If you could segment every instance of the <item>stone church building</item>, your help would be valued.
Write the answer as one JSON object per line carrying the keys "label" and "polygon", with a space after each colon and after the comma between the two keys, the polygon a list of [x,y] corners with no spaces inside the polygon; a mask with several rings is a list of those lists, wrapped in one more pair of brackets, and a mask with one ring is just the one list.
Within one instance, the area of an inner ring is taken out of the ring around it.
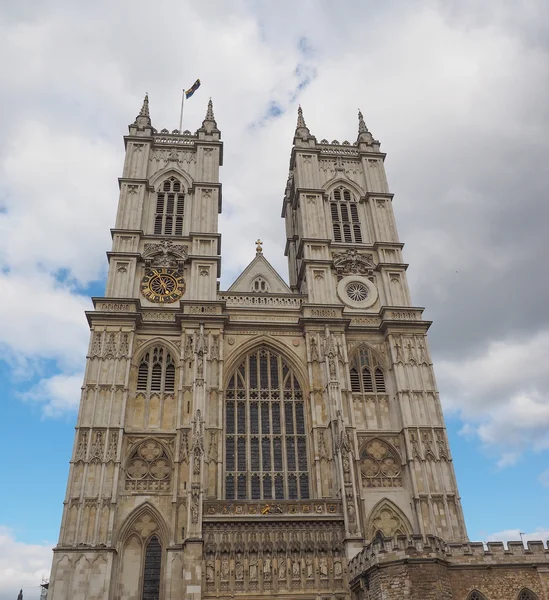
{"label": "stone church building", "polygon": [[281,212],[285,221],[289,284],[271,267],[258,241],[256,256],[227,291],[220,291],[221,245],[217,219],[223,204],[219,172],[224,152],[211,101],[197,133],[153,129],[147,99],[125,138],[126,152],[105,296],[93,299],[95,310],[87,313],[91,335],[59,540],[54,553],[48,600],[181,600],[277,597],[286,600],[549,600],[549,549],[539,544],[469,543],[426,336],[430,324],[411,300],[380,144],[368,130],[359,112],[357,142],[316,140],[299,110]]}

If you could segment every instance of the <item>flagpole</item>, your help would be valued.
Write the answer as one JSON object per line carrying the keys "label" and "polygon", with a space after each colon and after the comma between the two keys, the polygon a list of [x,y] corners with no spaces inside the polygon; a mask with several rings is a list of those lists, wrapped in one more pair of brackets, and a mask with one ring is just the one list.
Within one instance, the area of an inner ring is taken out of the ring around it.
{"label": "flagpole", "polygon": [[185,95],[185,89],[183,89],[182,92],[181,108],[180,115],[179,128],[179,132],[182,133],[182,128],[183,114]]}

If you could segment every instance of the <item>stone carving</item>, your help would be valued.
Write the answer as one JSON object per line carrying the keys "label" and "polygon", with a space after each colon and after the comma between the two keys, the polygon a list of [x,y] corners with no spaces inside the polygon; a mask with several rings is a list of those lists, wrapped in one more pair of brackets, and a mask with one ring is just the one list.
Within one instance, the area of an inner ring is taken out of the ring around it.
{"label": "stone carving", "polygon": [[128,356],[129,352],[129,334],[125,333],[121,335],[121,338],[118,353],[118,357],[124,357]]}
{"label": "stone carving", "polygon": [[311,360],[314,362],[318,362],[319,360],[318,348],[317,341],[315,336],[311,336],[310,342],[311,356]]}
{"label": "stone carving", "polygon": [[184,263],[188,257],[187,246],[179,244],[175,244],[170,240],[163,240],[157,243],[149,243],[145,244],[142,257],[147,267],[153,266],[160,267],[182,268]]}
{"label": "stone carving", "polygon": [[216,462],[218,458],[218,454],[217,433],[219,433],[215,430],[211,430],[209,438],[208,459],[209,462]]}
{"label": "stone carving", "polygon": [[76,452],[75,457],[75,462],[85,461],[87,452],[88,441],[89,437],[89,432],[87,431],[80,430],[79,437],[79,441]]}
{"label": "stone carving", "polygon": [[157,525],[149,514],[144,514],[139,521],[135,524],[134,528],[143,538],[147,538],[151,533],[157,529]]}
{"label": "stone carving", "polygon": [[219,336],[217,335],[212,337],[212,341],[210,353],[210,360],[219,360],[220,356],[220,345]]}
{"label": "stone carving", "polygon": [[242,555],[241,553],[238,553],[236,557],[235,566],[235,579],[238,581],[242,581],[244,578],[244,567]]}
{"label": "stone carving", "polygon": [[93,440],[90,451],[90,462],[99,462],[103,459],[104,439],[104,432],[100,430],[101,431],[95,431],[93,436]]}
{"label": "stone carving", "polygon": [[373,278],[373,271],[375,267],[372,254],[366,253],[361,253],[354,249],[349,249],[341,253],[334,253],[333,257],[334,261],[334,267],[336,271],[338,280],[339,280],[348,275],[361,275],[369,278]]}
{"label": "stone carving", "polygon": [[320,574],[321,578],[327,579],[328,577],[328,564],[327,557],[323,554],[322,554],[319,560],[319,566]]}
{"label": "stone carving", "polygon": [[287,576],[287,569],[286,558],[285,554],[282,554],[278,560],[278,579],[281,580],[285,580]]}
{"label": "stone carving", "polygon": [[191,514],[191,522],[195,524],[198,523],[199,517],[199,487],[193,484],[191,494],[191,504],[190,508]]}
{"label": "stone carving", "polygon": [[412,457],[415,458],[421,458],[419,451],[417,435],[414,431],[410,431],[410,441],[412,449]]}
{"label": "stone carving", "polygon": [[374,538],[377,532],[381,532],[386,537],[391,537],[395,535],[402,535],[406,534],[406,528],[397,513],[388,506],[386,505],[371,518],[370,532],[370,539]]}
{"label": "stone carving", "polygon": [[228,580],[229,578],[230,572],[229,559],[227,555],[223,555],[221,559],[221,579],[224,580]]}
{"label": "stone carving", "polygon": [[184,354],[183,356],[184,360],[188,361],[192,361],[194,357],[193,352],[193,338],[192,334],[187,334],[185,340]]}
{"label": "stone carving", "polygon": [[117,456],[118,440],[118,431],[111,431],[110,433],[106,459],[107,462],[111,461],[115,461]]}
{"label": "stone carving", "polygon": [[271,575],[272,561],[270,555],[266,554],[263,558],[263,576],[264,580],[269,580],[271,579]]}
{"label": "stone carving", "polygon": [[307,554],[305,561],[306,567],[306,578],[309,579],[313,579],[314,575],[313,558],[311,554]]}
{"label": "stone carving", "polygon": [[116,337],[114,331],[108,335],[106,344],[105,345],[103,357],[106,358],[115,358],[116,354]]}
{"label": "stone carving", "polygon": [[438,453],[440,458],[448,458],[448,453],[446,445],[444,438],[444,434],[441,430],[434,432],[436,433]]}
{"label": "stone carving", "polygon": [[340,557],[336,555],[333,560],[334,578],[337,579],[341,579],[342,577],[343,571],[342,566],[342,562]]}
{"label": "stone carving", "polygon": [[161,444],[155,440],[149,439],[141,443],[132,453],[127,463],[125,489],[128,491],[151,492],[158,492],[169,491],[171,486],[171,477],[172,469],[171,462]]}
{"label": "stone carving", "polygon": [[256,555],[254,554],[253,553],[250,557],[249,562],[249,578],[252,582],[257,580],[258,572],[258,560]]}
{"label": "stone carving", "polygon": [[92,347],[90,355],[92,357],[97,357],[101,356],[101,351],[102,333],[100,332],[94,332],[93,336]]}
{"label": "stone carving", "polygon": [[189,458],[188,443],[188,433],[184,430],[181,435],[181,460],[184,462],[188,462]]}
{"label": "stone carving", "polygon": [[215,578],[215,562],[213,556],[209,556],[206,562],[206,581],[209,582],[213,582]]}
{"label": "stone carving", "polygon": [[360,453],[360,470],[363,483],[368,487],[398,487],[402,485],[401,469],[400,460],[395,451],[384,441],[376,438],[368,442],[363,448]]}
{"label": "stone carving", "polygon": [[201,411],[197,409],[194,424],[192,444],[193,464],[193,474],[198,475],[200,474],[201,466],[201,459],[204,453],[203,421],[202,423]]}
{"label": "stone carving", "polygon": [[292,578],[295,579],[299,579],[300,577],[301,566],[300,562],[301,562],[298,554],[296,553],[295,552],[292,561]]}

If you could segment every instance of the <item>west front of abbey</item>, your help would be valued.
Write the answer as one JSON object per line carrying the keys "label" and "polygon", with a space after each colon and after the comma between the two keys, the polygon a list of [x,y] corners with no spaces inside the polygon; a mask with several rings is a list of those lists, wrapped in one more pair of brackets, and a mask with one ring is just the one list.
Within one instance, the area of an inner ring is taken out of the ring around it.
{"label": "west front of abbey", "polygon": [[255,258],[225,292],[219,289],[222,250],[217,218],[223,206],[219,172],[224,150],[210,100],[202,126],[194,133],[153,129],[147,97],[125,140],[126,151],[105,296],[94,300],[94,310],[87,313],[91,334],[59,540],[54,553],[48,600],[191,600],[277,597],[283,600],[549,600],[549,550],[542,544],[469,543],[427,339],[429,324],[412,302],[380,146],[359,114],[356,142],[316,141],[299,110],[282,204],[289,269],[289,285],[269,263],[258,240]]}

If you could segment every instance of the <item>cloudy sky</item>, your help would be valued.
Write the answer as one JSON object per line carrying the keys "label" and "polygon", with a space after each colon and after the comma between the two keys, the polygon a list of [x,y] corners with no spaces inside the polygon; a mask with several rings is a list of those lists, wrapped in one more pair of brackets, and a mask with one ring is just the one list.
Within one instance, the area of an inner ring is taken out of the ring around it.
{"label": "cloudy sky", "polygon": [[114,222],[123,157],[123,137],[140,107],[144,93],[149,91],[153,126],[172,129],[178,126],[180,91],[200,76],[203,87],[186,103],[184,127],[193,130],[200,126],[210,95],[226,149],[222,174],[224,209],[220,224],[224,247],[222,285],[225,289],[254,255],[254,239],[263,238],[265,256],[286,276],[283,221],[279,218],[298,103],[302,105],[307,124],[317,138],[356,140],[356,112],[361,107],[370,130],[382,143],[400,236],[405,248],[414,303],[427,308],[425,317],[434,321],[430,341],[449,430],[470,538],[480,540],[548,536],[549,464],[549,282],[547,265],[549,212],[549,5],[542,0],[402,0],[280,1],[274,2],[161,0],[154,4],[140,0],[90,3],[48,0],[15,3],[3,0],[0,21],[0,103],[4,131],[0,139],[0,382],[5,463],[4,493],[0,495],[0,600],[14,599],[23,585],[26,600],[36,600],[42,575],[48,575],[52,548],[57,538],[88,335],[83,311],[91,306],[88,296],[103,294],[110,227]]}

